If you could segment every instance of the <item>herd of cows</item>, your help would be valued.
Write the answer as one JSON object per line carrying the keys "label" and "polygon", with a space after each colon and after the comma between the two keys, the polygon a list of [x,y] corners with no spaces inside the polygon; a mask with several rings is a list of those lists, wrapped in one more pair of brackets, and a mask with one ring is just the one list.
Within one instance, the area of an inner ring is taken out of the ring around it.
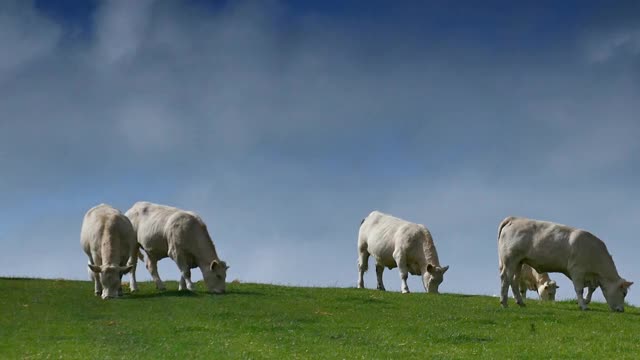
{"label": "herd of cows", "polygon": [[[138,259],[143,260],[158,289],[164,290],[165,286],[159,276],[157,266],[159,260],[168,257],[175,262],[181,273],[179,290],[194,290],[190,270],[197,267],[202,271],[205,286],[210,293],[225,293],[227,265],[218,255],[205,223],[196,213],[149,202],[137,202],[124,214],[109,205],[103,204],[93,207],[85,214],[81,232],[81,245],[89,260],[89,273],[95,285],[95,294],[105,299],[122,296],[122,275],[130,273],[130,291],[137,291],[135,272]],[[572,280],[580,308],[586,310],[594,290],[600,287],[611,311],[624,312],[624,300],[631,283],[620,276],[604,242],[587,231],[555,223],[508,216],[498,226],[498,249],[501,286],[500,303],[506,308],[509,286],[518,305],[523,306],[526,290],[536,290],[542,300],[554,300],[557,284],[548,277],[548,272],[562,273]],[[449,266],[441,266],[433,239],[427,228],[374,210],[361,223],[358,236],[358,288],[364,288],[364,274],[367,270],[369,256],[373,255],[376,261],[377,289],[384,290],[382,275],[384,268],[399,268],[402,293],[409,293],[407,282],[408,274],[421,275],[425,291],[436,294]],[[583,297],[584,287],[588,288],[587,299]]]}

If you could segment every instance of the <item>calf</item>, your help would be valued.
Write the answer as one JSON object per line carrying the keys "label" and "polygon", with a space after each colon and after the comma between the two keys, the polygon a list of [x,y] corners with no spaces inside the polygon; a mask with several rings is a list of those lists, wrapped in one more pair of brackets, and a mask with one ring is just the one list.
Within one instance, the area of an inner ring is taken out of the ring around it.
{"label": "calf", "polygon": [[520,291],[523,299],[526,298],[526,291],[531,290],[537,292],[541,300],[546,301],[555,301],[556,289],[559,288],[555,281],[551,280],[547,273],[539,273],[528,265],[523,264],[521,269],[519,281]]}

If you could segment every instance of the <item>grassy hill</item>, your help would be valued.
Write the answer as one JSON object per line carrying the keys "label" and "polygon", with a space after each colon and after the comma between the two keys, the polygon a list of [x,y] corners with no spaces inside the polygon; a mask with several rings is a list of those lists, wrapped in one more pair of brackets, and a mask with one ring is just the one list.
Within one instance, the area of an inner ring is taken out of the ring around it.
{"label": "grassy hill", "polygon": [[[306,288],[253,284],[230,284],[227,295],[214,296],[201,292],[192,293],[172,291],[158,293],[151,283],[141,283],[141,293],[106,302],[93,296],[93,286],[90,282],[76,281],[24,279],[0,279],[0,357],[5,358],[271,358],[287,359],[296,358],[472,358],[636,358],[640,352],[640,310],[629,306],[625,313],[611,313],[605,304],[593,304],[590,312],[581,312],[573,302],[543,303],[529,299],[527,308],[519,308],[512,302],[509,309],[500,309],[497,298],[451,294],[432,295],[421,293],[403,295],[398,293],[339,288]],[[168,289],[177,289],[177,284],[169,282]]]}

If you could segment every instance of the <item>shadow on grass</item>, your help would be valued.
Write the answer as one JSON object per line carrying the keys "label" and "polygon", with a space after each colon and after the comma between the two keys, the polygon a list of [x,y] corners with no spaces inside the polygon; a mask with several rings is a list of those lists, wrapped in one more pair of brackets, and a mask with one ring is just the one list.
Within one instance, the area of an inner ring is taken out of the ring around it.
{"label": "shadow on grass", "polygon": [[255,291],[248,290],[232,289],[234,290],[229,290],[223,295],[239,295],[258,296],[265,296],[265,294],[264,293]]}
{"label": "shadow on grass", "polygon": [[[24,277],[25,278],[19,277],[0,277],[0,280],[9,281],[26,281],[39,280],[43,280],[41,279],[36,278],[32,278]],[[54,279],[50,279],[48,280],[52,280]]]}
{"label": "shadow on grass", "polygon": [[174,297],[199,297],[207,294],[200,294],[196,292],[187,291],[171,290],[165,291],[156,291],[158,292],[139,294],[140,293],[132,294],[128,294],[128,296],[125,296],[121,299],[126,300],[132,300],[146,298],[151,298]]}
{"label": "shadow on grass", "polygon": [[198,292],[174,290],[158,291],[149,293],[145,293],[141,294],[139,293],[133,294],[127,293],[129,294],[121,299],[134,299],[153,298],[176,297],[192,298],[201,297],[216,297],[233,295],[246,296],[262,296],[266,295],[260,292],[245,290],[241,290],[235,289],[222,294],[214,294],[206,292]]}
{"label": "shadow on grass", "polygon": [[487,296],[479,295],[466,294],[452,293],[443,293],[447,296],[462,298],[468,298],[481,297],[485,297]]}

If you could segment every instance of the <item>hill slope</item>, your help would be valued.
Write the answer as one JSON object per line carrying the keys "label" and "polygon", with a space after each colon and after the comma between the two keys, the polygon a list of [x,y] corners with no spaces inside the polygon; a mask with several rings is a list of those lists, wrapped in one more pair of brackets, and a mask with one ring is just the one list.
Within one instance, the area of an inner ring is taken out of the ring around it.
{"label": "hill slope", "polygon": [[[610,313],[605,304],[593,304],[590,312],[581,312],[573,302],[545,303],[529,300],[527,308],[519,308],[512,302],[509,309],[500,309],[497,298],[451,294],[442,295],[385,293],[380,291],[337,288],[301,288],[254,284],[230,284],[226,295],[214,296],[204,293],[156,292],[151,283],[141,283],[141,293],[115,300],[103,301],[93,295],[93,286],[90,282],[22,279],[0,279],[0,353],[3,358],[39,358],[48,356],[70,358],[184,358],[376,358],[407,357],[412,358],[511,357],[524,355],[531,358],[572,357],[586,358],[633,357],[640,353],[640,311],[630,306],[625,313]],[[177,289],[177,284],[169,282],[168,289]]]}

